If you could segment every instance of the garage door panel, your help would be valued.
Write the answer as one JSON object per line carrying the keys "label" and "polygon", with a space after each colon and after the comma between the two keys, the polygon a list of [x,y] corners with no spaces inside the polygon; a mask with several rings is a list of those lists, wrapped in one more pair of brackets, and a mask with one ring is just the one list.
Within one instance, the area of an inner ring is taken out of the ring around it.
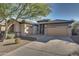
{"label": "garage door panel", "polygon": [[63,28],[46,28],[45,31],[46,31],[48,35],[67,35],[67,28],[63,27],[65,28],[61,27]]}

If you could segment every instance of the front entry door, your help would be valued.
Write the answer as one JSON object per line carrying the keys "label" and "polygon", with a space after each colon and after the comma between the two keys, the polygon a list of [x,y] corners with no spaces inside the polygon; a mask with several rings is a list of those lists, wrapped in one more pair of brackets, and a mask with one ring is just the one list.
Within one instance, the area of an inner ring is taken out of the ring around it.
{"label": "front entry door", "polygon": [[44,24],[40,24],[40,34],[44,34]]}

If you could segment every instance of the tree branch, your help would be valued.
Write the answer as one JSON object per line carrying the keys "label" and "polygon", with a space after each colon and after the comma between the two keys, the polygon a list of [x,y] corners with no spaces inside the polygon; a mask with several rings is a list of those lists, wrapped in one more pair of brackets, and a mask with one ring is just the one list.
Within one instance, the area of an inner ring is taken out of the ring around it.
{"label": "tree branch", "polygon": [[22,7],[22,8],[18,14],[15,20],[17,20],[24,8],[26,4],[25,3]]}

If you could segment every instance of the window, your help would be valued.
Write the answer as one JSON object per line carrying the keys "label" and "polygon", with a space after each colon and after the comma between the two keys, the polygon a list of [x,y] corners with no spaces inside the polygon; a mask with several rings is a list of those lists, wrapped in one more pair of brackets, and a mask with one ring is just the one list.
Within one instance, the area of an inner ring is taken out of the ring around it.
{"label": "window", "polygon": [[5,31],[5,27],[1,27],[1,31]]}

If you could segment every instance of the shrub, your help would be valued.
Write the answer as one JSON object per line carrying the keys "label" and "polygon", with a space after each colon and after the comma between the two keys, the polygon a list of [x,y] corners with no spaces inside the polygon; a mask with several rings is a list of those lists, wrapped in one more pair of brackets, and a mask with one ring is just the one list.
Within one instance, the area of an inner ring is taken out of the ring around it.
{"label": "shrub", "polygon": [[7,34],[7,39],[10,39],[15,38],[15,34]]}

